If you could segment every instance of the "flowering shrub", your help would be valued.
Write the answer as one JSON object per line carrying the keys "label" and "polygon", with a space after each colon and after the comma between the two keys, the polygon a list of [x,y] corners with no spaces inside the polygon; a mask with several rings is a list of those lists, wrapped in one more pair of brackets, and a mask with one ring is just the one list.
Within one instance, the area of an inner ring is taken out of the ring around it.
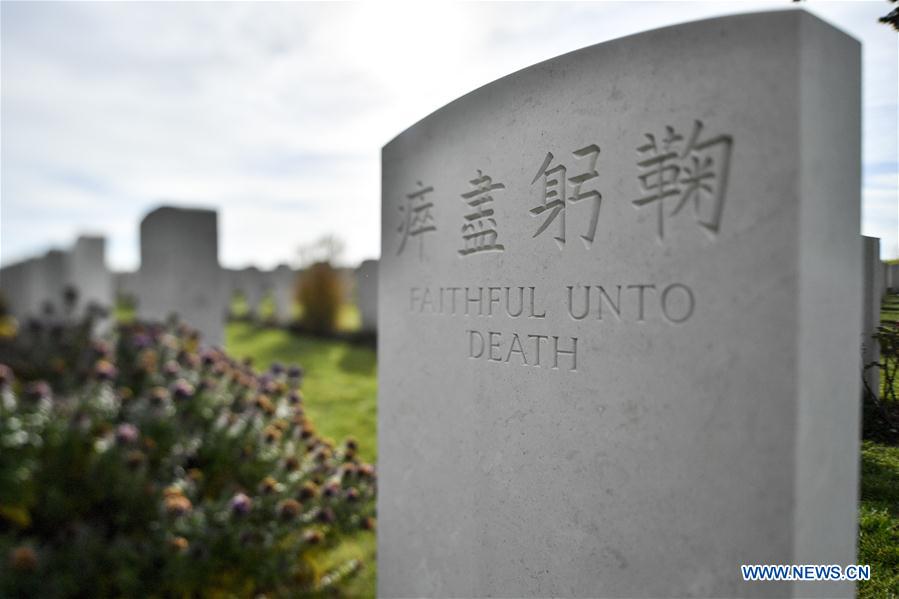
{"label": "flowering shrub", "polygon": [[323,576],[312,568],[310,558],[338,539],[339,533],[372,527],[376,478],[373,466],[358,461],[356,441],[349,439],[337,446],[319,437],[304,413],[300,368],[275,366],[262,374],[216,350],[199,351],[197,336],[185,327],[134,324],[121,326],[105,341],[86,342],[78,348],[72,339],[85,339],[83,328],[57,331],[51,336],[27,339],[4,349],[2,356],[17,364],[23,350],[33,363],[21,372],[0,364],[0,596],[127,596],[207,594],[294,596],[332,584],[361,565],[352,561]]}

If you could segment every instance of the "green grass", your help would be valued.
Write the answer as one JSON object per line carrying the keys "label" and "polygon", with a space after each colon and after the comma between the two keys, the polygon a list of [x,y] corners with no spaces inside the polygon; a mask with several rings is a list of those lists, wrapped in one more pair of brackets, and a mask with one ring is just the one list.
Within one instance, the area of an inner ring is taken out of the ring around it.
{"label": "green grass", "polygon": [[889,294],[882,302],[881,321],[890,320],[894,321],[899,320],[899,294]]}
{"label": "green grass", "polygon": [[[360,458],[373,463],[377,461],[376,412],[376,359],[374,350],[342,342],[295,336],[284,330],[259,328],[248,322],[232,322],[226,326],[226,351],[236,357],[252,357],[257,370],[267,369],[273,362],[302,365],[306,372],[302,387],[306,411],[319,433],[338,442],[351,435],[358,440]],[[346,538],[336,547],[322,554],[315,561],[315,567],[322,572],[331,571],[350,559],[360,559],[364,565],[363,569],[340,584],[341,595],[349,597],[374,597],[376,585],[376,538],[373,532],[362,531]]]}
{"label": "green grass", "polygon": [[[859,514],[858,563],[871,565],[871,581],[858,583],[857,589],[859,598],[899,597],[899,448],[864,440],[861,459],[861,496]],[[899,320],[899,295],[887,295],[882,304],[881,321]],[[882,389],[881,397],[886,396]]]}
{"label": "green grass", "polygon": [[865,441],[862,450],[862,470],[861,499],[859,517],[858,563],[871,565],[871,581],[858,583],[858,598],[899,597],[899,447],[891,447]]}

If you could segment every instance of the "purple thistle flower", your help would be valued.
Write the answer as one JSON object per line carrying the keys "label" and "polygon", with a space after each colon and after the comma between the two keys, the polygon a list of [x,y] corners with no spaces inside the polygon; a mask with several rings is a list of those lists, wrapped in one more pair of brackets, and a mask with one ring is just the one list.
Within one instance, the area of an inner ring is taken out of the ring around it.
{"label": "purple thistle flower", "polygon": [[243,493],[238,493],[229,501],[230,508],[235,515],[242,516],[248,514],[252,507],[252,499]]}
{"label": "purple thistle flower", "polygon": [[129,445],[135,443],[139,437],[139,430],[133,424],[127,423],[123,423],[118,426],[115,433],[115,437],[117,442],[123,445]]}
{"label": "purple thistle flower", "polygon": [[285,369],[283,365],[278,362],[274,362],[270,369],[273,375],[277,376],[284,373]]}
{"label": "purple thistle flower", "polygon": [[169,376],[174,376],[179,373],[180,367],[178,363],[173,360],[169,360],[164,366],[164,373]]}
{"label": "purple thistle flower", "polygon": [[14,379],[14,375],[11,368],[4,364],[0,364],[0,387],[7,385],[11,385]]}
{"label": "purple thistle flower", "polygon": [[52,393],[50,385],[44,381],[36,381],[28,385],[25,393],[25,397],[33,401],[39,401],[51,397]]}
{"label": "purple thistle flower", "polygon": [[317,516],[318,521],[328,524],[328,523],[332,523],[336,520],[336,516],[333,510],[329,507],[325,507],[320,509]]}
{"label": "purple thistle flower", "polygon": [[298,379],[302,378],[303,374],[303,369],[299,366],[293,365],[288,368],[287,373],[288,377],[292,379]]}
{"label": "purple thistle flower", "polygon": [[183,379],[180,379],[172,385],[171,390],[172,396],[176,399],[190,399],[194,394],[194,387]]}
{"label": "purple thistle flower", "polygon": [[152,340],[150,336],[142,333],[139,333],[134,336],[132,341],[135,347],[139,349],[143,349],[152,346]]}

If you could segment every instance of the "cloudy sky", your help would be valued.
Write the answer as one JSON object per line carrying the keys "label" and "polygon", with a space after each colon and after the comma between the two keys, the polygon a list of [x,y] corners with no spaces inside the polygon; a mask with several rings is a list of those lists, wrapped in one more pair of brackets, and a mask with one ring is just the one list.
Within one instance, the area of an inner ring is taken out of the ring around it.
{"label": "cloudy sky", "polygon": [[[346,242],[345,263],[379,255],[379,148],[412,123],[462,94],[516,70],[578,48],[652,28],[729,13],[794,7],[789,2],[535,3],[447,4],[431,3],[18,3],[0,2],[2,60],[0,104],[0,261],[6,264],[56,245],[69,245],[79,231],[103,233],[109,237],[108,261],[119,270],[138,266],[138,223],[143,214],[160,203],[215,207],[220,210],[220,258],[226,266],[271,265],[295,259],[297,247],[333,232]],[[884,238],[884,256],[899,254],[899,201],[897,197],[897,33],[876,21],[891,5],[881,2],[807,2],[802,6],[860,39],[864,46],[864,146],[863,233]]]}

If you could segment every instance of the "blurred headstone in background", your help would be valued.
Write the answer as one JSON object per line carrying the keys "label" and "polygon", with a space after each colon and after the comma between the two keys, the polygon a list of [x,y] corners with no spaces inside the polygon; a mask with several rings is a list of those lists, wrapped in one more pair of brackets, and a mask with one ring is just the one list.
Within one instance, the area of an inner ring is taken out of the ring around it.
{"label": "blurred headstone in background", "polygon": [[140,231],[141,265],[139,271],[138,316],[143,320],[164,320],[176,313],[180,320],[200,332],[204,345],[222,345],[226,299],[221,284],[222,271],[218,261],[217,212],[213,210],[161,207],[149,213],[141,222]]}
{"label": "blurred headstone in background", "polygon": [[361,323],[361,330],[365,332],[377,332],[378,300],[378,260],[364,260],[355,271],[357,304],[359,310]]}
{"label": "blurred headstone in background", "polygon": [[[880,239],[863,235],[863,267],[864,271],[863,294],[862,351],[863,366],[879,360],[880,354],[879,345],[874,336],[880,323],[880,318],[883,282],[883,270],[880,258]],[[872,393],[879,396],[879,368],[867,368],[864,372],[864,379]]]}

